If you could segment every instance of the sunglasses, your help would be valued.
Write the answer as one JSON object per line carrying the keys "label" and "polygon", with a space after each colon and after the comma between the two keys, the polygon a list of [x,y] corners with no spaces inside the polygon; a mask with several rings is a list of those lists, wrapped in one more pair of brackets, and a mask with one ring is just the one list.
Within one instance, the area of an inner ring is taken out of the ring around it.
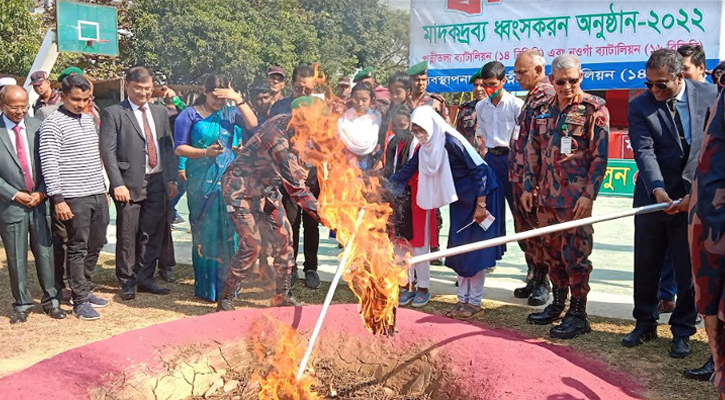
{"label": "sunglasses", "polygon": [[663,90],[667,88],[668,86],[669,81],[665,82],[657,82],[645,81],[644,84],[648,89],[653,89],[651,88],[656,87],[659,89]]}
{"label": "sunglasses", "polygon": [[574,86],[578,84],[581,78],[579,76],[578,78],[570,79],[569,80],[563,79],[558,79],[553,82],[558,86],[563,86],[567,83],[568,83],[572,86]]}

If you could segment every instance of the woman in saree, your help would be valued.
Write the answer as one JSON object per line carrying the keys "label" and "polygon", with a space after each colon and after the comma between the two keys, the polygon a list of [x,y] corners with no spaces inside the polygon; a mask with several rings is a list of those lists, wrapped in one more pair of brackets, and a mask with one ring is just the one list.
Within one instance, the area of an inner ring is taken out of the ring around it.
{"label": "woman in saree", "polygon": [[[195,296],[211,301],[217,301],[225,280],[228,266],[235,251],[235,230],[221,195],[221,177],[234,158],[232,148],[244,143],[249,139],[249,132],[257,126],[257,117],[241,95],[232,88],[228,81],[217,75],[207,75],[203,80],[203,94],[193,107],[187,108],[179,114],[175,122],[175,139],[176,155],[186,158],[187,195],[192,236],[192,258],[195,277]],[[227,106],[227,100],[233,101],[237,106]]]}

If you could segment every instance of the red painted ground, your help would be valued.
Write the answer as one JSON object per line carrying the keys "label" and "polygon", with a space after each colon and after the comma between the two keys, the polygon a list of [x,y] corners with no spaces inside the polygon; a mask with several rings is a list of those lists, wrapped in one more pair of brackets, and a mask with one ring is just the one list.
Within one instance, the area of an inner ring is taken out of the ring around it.
{"label": "red painted ground", "polygon": [[[397,346],[408,346],[414,342],[432,343],[430,350],[436,348],[456,358],[455,366],[446,365],[465,381],[470,381],[474,387],[483,382],[495,392],[486,394],[485,399],[548,400],[603,400],[642,399],[637,394],[641,388],[624,376],[608,371],[603,363],[594,361],[567,348],[537,342],[506,331],[492,329],[401,308],[397,313],[399,334],[390,339]],[[301,332],[310,332],[320,311],[319,305],[299,308],[284,308],[260,310],[246,309],[228,313],[217,313],[180,320],[124,333],[112,338],[77,348],[43,361],[21,372],[0,379],[0,399],[82,399],[87,397],[87,390],[102,383],[104,375],[118,372],[143,362],[152,369],[161,369],[157,353],[191,344],[221,342],[243,338],[252,321],[264,313],[270,313],[281,321],[297,327]],[[355,305],[337,305],[330,308],[321,336],[341,332],[356,336],[369,335],[364,329]]]}

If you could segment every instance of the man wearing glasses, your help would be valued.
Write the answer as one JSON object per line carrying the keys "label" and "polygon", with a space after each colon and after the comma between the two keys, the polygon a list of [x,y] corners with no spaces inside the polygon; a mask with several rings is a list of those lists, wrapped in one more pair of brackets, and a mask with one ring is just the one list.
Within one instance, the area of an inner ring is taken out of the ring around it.
{"label": "man wearing glasses", "polygon": [[[583,74],[580,61],[575,55],[567,54],[555,58],[552,63],[552,72],[549,78],[554,86],[556,94],[551,100],[540,105],[532,114],[534,120],[530,127],[529,140],[525,147],[524,192],[520,199],[524,209],[529,213],[536,207],[540,227],[552,225],[591,216],[593,202],[596,198],[606,171],[609,124],[609,114],[603,99],[584,93],[580,87]],[[589,290],[589,277],[593,266],[588,259],[593,247],[593,229],[591,225],[558,233],[542,236],[543,260],[548,267],[553,288],[553,302],[541,312],[533,313],[528,316],[529,324],[548,325],[563,318],[562,323],[550,329],[551,338],[571,339],[591,331],[586,312],[586,303]],[[568,312],[563,314],[570,288],[571,300]],[[534,204],[533,190],[538,187],[538,204]]]}
{"label": "man wearing glasses", "polygon": [[[695,169],[702,142],[706,111],[716,98],[716,86],[684,79],[682,56],[674,50],[662,49],[654,52],[646,64],[646,85],[649,90],[632,101],[628,113],[629,132],[639,172],[634,195],[634,206],[639,207],[659,203],[671,204],[664,212],[635,216],[634,317],[637,321],[635,329],[623,338],[622,346],[632,347],[657,338],[657,313],[659,280],[665,257],[665,249],[671,248],[677,289],[677,302],[669,321],[673,336],[670,352],[672,358],[683,358],[690,354],[689,337],[695,333],[696,310],[694,301],[693,282],[687,235],[689,196]],[[673,200],[682,199],[681,203],[673,205]]]}

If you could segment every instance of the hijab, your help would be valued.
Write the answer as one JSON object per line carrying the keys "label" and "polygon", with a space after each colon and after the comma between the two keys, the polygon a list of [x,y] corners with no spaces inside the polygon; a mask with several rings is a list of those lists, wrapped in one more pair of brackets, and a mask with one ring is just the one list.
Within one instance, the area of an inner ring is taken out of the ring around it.
{"label": "hijab", "polygon": [[338,121],[338,129],[340,138],[348,150],[358,156],[366,156],[371,154],[377,148],[381,121],[381,115],[376,111],[370,109],[362,116],[357,116],[352,108],[342,115]]}

